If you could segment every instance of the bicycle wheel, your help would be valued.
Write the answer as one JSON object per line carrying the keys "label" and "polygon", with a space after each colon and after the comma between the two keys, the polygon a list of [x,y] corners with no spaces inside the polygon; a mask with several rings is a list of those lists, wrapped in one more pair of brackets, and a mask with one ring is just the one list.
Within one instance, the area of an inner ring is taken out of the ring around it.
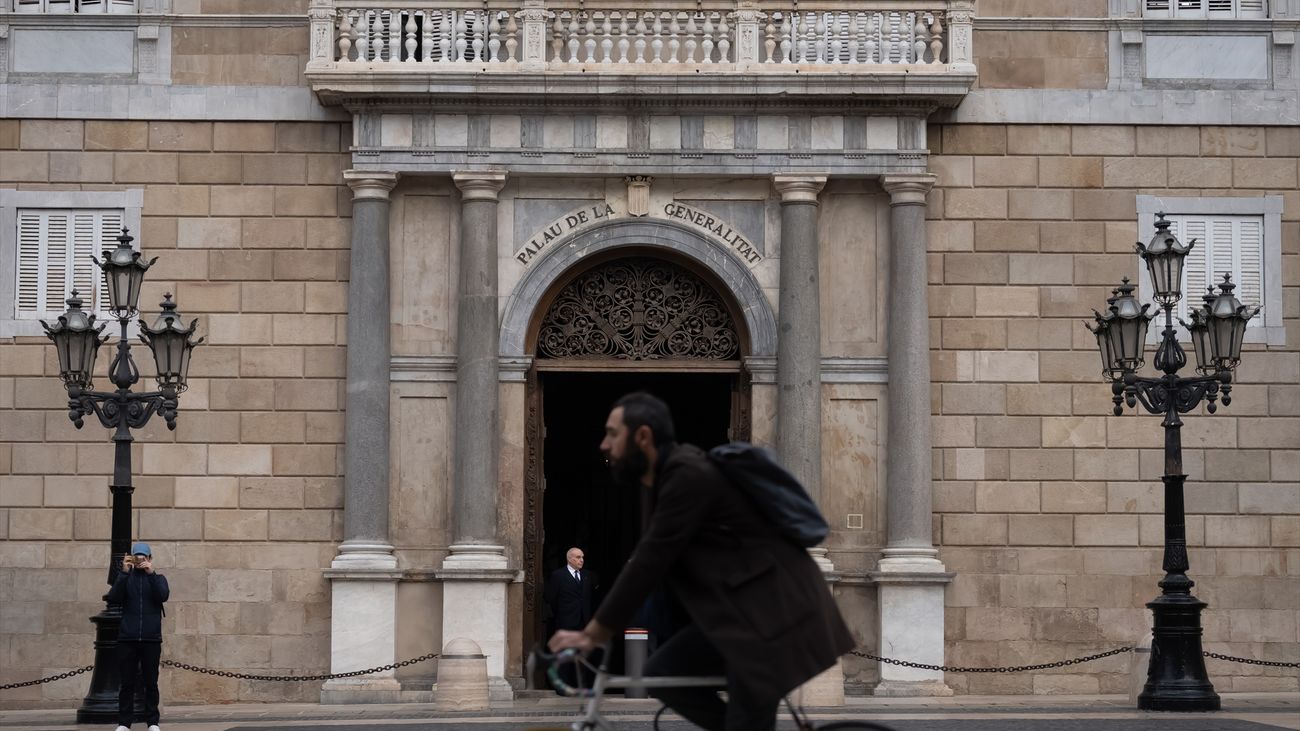
{"label": "bicycle wheel", "polygon": [[875,723],[864,721],[838,721],[827,724],[815,726],[815,731],[894,731],[889,727]]}

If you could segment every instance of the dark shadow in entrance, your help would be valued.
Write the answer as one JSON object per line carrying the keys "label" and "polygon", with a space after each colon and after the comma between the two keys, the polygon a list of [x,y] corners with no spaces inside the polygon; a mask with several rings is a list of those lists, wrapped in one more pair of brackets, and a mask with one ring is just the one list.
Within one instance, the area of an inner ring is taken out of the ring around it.
{"label": "dark shadow in entrance", "polygon": [[576,545],[586,553],[586,569],[599,576],[596,603],[609,591],[640,536],[640,495],[634,490],[615,485],[599,448],[610,407],[621,395],[643,389],[665,400],[673,412],[678,441],[706,448],[728,442],[735,375],[707,373],[663,373],[549,372],[540,374],[545,422],[542,572],[539,594],[551,572],[565,564],[565,551]]}

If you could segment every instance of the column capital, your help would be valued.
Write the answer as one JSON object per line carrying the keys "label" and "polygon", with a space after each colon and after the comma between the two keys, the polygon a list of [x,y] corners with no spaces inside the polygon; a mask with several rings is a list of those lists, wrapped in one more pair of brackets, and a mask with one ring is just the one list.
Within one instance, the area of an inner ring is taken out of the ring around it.
{"label": "column capital", "polygon": [[504,187],[508,173],[500,171],[453,172],[453,180],[462,193],[462,201],[483,200],[497,200],[498,193]]}
{"label": "column capital", "polygon": [[388,200],[390,191],[395,187],[399,175],[394,172],[380,171],[344,170],[343,174],[344,180],[354,193],[354,200],[373,199]]}
{"label": "column capital", "polygon": [[816,205],[818,194],[826,184],[828,178],[824,175],[804,174],[777,174],[772,176],[773,186],[781,194],[782,204],[797,203],[810,203]]}
{"label": "column capital", "polygon": [[927,195],[937,180],[937,176],[932,174],[887,174],[880,177],[881,186],[891,195],[891,205],[925,205]]}

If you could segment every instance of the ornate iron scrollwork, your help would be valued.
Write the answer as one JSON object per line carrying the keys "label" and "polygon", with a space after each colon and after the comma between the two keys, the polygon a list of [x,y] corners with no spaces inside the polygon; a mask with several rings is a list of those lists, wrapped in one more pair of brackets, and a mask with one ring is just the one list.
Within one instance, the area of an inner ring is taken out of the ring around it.
{"label": "ornate iron scrollwork", "polygon": [[731,360],[739,358],[739,339],[734,321],[720,296],[698,276],[679,266],[649,257],[616,260],[585,273],[563,288],[546,313],[540,328],[537,350],[539,358],[614,359],[633,360],[680,359]]}

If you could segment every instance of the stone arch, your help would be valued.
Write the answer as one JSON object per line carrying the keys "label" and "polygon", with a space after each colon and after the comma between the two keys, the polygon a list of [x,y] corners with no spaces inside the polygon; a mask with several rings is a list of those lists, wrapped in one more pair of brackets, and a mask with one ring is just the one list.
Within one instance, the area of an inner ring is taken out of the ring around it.
{"label": "stone arch", "polygon": [[736,300],[750,340],[749,354],[755,356],[775,356],[777,340],[776,319],[756,277],[722,245],[673,222],[643,219],[632,219],[611,222],[578,234],[567,240],[551,244],[550,252],[535,262],[517,285],[505,304],[499,351],[502,357],[524,357],[529,325],[541,301],[564,274],[593,255],[621,248],[667,249],[687,258],[707,270],[725,285],[729,294]]}

